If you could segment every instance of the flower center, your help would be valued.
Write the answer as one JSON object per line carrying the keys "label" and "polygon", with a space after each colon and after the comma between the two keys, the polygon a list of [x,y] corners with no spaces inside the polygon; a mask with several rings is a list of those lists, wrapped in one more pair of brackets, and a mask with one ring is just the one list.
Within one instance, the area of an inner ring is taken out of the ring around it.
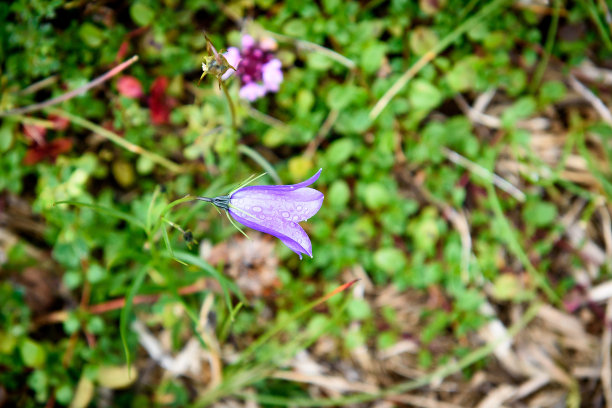
{"label": "flower center", "polygon": [[242,59],[237,67],[237,74],[243,84],[247,84],[253,82],[263,81],[263,66],[273,58],[273,54],[271,52],[264,50],[257,45],[240,50]]}

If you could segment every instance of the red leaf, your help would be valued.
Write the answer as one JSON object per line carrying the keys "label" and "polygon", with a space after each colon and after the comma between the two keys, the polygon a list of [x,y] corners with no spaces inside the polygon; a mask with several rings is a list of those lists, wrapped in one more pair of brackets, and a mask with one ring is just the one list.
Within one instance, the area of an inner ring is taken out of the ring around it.
{"label": "red leaf", "polygon": [[24,164],[29,165],[35,164],[47,158],[53,161],[57,158],[57,156],[68,151],[72,148],[72,140],[65,138],[58,138],[48,143],[41,145],[34,144],[28,149],[24,158]]}
{"label": "red leaf", "polygon": [[39,145],[43,145],[47,142],[45,140],[46,132],[46,128],[38,125],[28,124],[24,124],[23,127],[24,134],[32,141]]}
{"label": "red leaf", "polygon": [[151,115],[152,124],[159,125],[164,124],[168,122],[171,109],[174,104],[173,100],[166,96],[166,90],[168,86],[168,79],[165,77],[158,77],[153,83],[150,90],[150,95],[148,99],[148,103]]}
{"label": "red leaf", "polygon": [[120,94],[130,98],[140,98],[143,94],[143,89],[141,84],[139,80],[132,76],[126,75],[119,78],[117,82],[117,88]]}
{"label": "red leaf", "polygon": [[48,116],[48,118],[52,123],[53,121],[53,127],[55,130],[62,131],[66,129],[69,125],[69,123],[70,123],[68,119],[64,117],[52,114]]}
{"label": "red leaf", "polygon": [[127,41],[123,41],[120,46],[118,51],[116,55],[116,60],[119,61],[123,60],[128,51],[129,46],[129,42]]}

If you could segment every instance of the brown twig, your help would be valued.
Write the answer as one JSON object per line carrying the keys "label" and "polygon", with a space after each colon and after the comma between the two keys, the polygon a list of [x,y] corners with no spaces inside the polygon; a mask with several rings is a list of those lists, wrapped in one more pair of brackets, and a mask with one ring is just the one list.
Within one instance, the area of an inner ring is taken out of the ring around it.
{"label": "brown twig", "polygon": [[[85,309],[88,313],[95,314],[101,314],[122,308],[126,301],[124,297],[85,307]],[[63,322],[69,317],[69,310],[60,310],[41,317],[33,322],[35,327],[47,324],[53,324]],[[202,281],[199,281],[191,285],[180,288],[178,290],[178,295],[186,295],[196,293],[206,288],[206,283]],[[160,298],[161,294],[153,294],[149,295],[136,295],[131,303],[135,304],[155,303]]]}
{"label": "brown twig", "polygon": [[30,105],[22,108],[18,108],[3,112],[0,112],[0,117],[10,116],[12,115],[30,113],[36,111],[64,102],[84,93],[90,89],[99,85],[116,75],[137,61],[139,57],[135,55],[104,74],[93,80],[83,86],[46,101]]}

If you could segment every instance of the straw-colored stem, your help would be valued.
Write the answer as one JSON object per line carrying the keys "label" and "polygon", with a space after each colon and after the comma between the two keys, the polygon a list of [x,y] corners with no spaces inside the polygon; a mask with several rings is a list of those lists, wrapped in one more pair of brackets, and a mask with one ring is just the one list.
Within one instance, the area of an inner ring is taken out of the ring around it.
{"label": "straw-colored stem", "polygon": [[147,158],[154,162],[162,166],[174,173],[181,173],[183,170],[182,166],[167,159],[157,154],[143,148],[121,137],[113,132],[98,125],[84,118],[72,114],[63,110],[55,108],[48,108],[47,110],[51,113],[64,117],[74,124],[81,126],[104,137],[129,151]]}

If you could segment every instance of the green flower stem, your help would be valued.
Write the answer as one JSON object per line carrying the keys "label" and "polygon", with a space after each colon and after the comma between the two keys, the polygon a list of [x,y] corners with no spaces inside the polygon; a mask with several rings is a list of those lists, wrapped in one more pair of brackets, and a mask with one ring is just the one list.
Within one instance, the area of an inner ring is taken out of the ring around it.
{"label": "green flower stem", "polygon": [[554,45],[557,32],[559,19],[561,8],[561,0],[554,0],[554,10],[551,24],[548,31],[543,57],[537,67],[531,82],[530,87],[531,92],[535,92],[539,85],[546,70],[552,51]]}
{"label": "green flower stem", "polygon": [[126,140],[115,133],[108,130],[84,118],[72,114],[61,109],[53,108],[46,108],[49,112],[66,118],[75,124],[83,127],[104,137],[129,151],[147,158],[155,163],[164,167],[174,173],[182,173],[184,170],[182,166],[144,148]]}
{"label": "green flower stem", "polygon": [[235,106],[227,88],[227,87],[224,82],[220,79],[219,78],[219,83],[228,101],[230,108],[231,115],[232,121],[232,125],[234,129],[238,129],[237,117],[236,115]]}

